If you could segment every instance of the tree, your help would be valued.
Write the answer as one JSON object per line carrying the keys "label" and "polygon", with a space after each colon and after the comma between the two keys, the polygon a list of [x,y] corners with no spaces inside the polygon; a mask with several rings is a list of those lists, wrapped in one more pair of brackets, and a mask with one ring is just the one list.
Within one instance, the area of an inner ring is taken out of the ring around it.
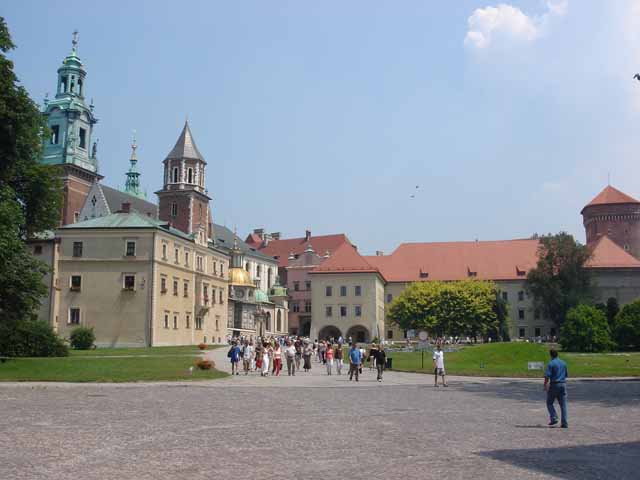
{"label": "tree", "polygon": [[561,328],[559,342],[564,350],[570,351],[587,352],[600,352],[612,349],[614,345],[611,339],[609,326],[606,317],[600,310],[595,307],[586,305],[578,305],[567,312],[565,320]]}
{"label": "tree", "polygon": [[618,302],[615,297],[611,297],[607,299],[606,308],[606,312],[605,312],[610,328],[613,328],[615,321],[615,319],[620,310]]}
{"label": "tree", "polygon": [[613,332],[613,337],[620,348],[627,349],[633,348],[640,349],[640,299],[635,302],[625,305],[615,318]]}
{"label": "tree", "polygon": [[472,280],[466,280],[457,282],[417,282],[410,284],[408,288],[393,301],[389,309],[389,318],[404,329],[424,329],[440,336],[447,335],[459,335],[484,336],[490,331],[496,331],[499,327],[498,317],[495,310],[497,298],[497,287],[491,282]]}
{"label": "tree", "polygon": [[562,232],[558,234],[541,237],[538,252],[537,266],[529,271],[525,285],[528,292],[533,294],[536,304],[556,325],[561,326],[569,310],[581,303],[588,302],[591,295],[591,281],[589,273],[585,266],[590,256],[590,250],[585,246],[575,241],[573,237],[569,234]]}

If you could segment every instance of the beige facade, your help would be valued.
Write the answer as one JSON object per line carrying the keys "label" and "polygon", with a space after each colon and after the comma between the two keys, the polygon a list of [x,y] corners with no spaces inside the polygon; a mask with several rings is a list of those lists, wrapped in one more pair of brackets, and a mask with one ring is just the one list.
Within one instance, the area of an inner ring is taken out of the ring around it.
{"label": "beige facade", "polygon": [[384,284],[382,278],[376,273],[312,273],[312,317],[310,338],[344,337],[346,339],[352,337],[354,341],[367,342],[376,337],[384,336]]}

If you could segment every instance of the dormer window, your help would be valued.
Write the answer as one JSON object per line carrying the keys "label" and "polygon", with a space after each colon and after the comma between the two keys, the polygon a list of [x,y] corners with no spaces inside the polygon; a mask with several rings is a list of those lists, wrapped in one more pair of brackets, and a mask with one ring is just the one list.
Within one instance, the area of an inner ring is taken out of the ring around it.
{"label": "dormer window", "polygon": [[428,272],[423,270],[424,269],[420,269],[419,274],[419,278],[428,278]]}

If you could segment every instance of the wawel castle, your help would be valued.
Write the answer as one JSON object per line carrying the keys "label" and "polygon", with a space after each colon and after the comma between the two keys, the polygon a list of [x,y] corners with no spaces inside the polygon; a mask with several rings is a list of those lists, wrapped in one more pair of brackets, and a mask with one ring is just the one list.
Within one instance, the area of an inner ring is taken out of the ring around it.
{"label": "wawel castle", "polygon": [[[45,280],[50,290],[41,307],[40,315],[65,337],[78,325],[93,326],[99,346],[177,345],[226,342],[228,335],[260,336],[298,334],[319,338],[345,336],[364,342],[376,337],[394,341],[405,336],[386,319],[387,306],[412,282],[440,280],[452,281],[470,278],[495,281],[509,306],[511,338],[528,338],[556,334],[555,326],[537,309],[523,287],[527,273],[537,262],[538,239],[401,244],[392,254],[362,255],[345,234],[313,236],[307,229],[304,237],[286,239],[257,228],[242,242],[234,232],[215,223],[206,186],[206,161],[197,147],[187,123],[163,163],[163,187],[156,192],[158,204],[147,200],[141,190],[134,138],[125,187],[122,191],[106,186],[98,170],[98,151],[92,136],[95,124],[94,105],[85,102],[85,71],[75,45],[58,70],[56,98],[45,102],[44,111],[51,133],[44,147],[42,162],[59,170],[65,188],[60,228],[29,240],[33,253],[52,268]],[[592,256],[587,265],[594,278],[596,302],[614,298],[622,305],[640,297],[640,202],[609,185],[581,211]]]}

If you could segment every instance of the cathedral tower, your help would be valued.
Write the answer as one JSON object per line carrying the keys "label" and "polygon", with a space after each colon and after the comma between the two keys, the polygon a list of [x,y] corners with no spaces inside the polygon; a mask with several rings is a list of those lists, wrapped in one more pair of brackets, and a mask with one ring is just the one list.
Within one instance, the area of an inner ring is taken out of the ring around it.
{"label": "cathedral tower", "polygon": [[55,98],[51,100],[45,99],[44,113],[49,131],[45,139],[42,162],[60,169],[63,182],[63,205],[61,215],[61,225],[75,222],[91,187],[96,180],[102,178],[98,175],[97,154],[97,144],[92,142],[93,127],[98,121],[93,112],[94,108],[93,103],[89,106],[85,101],[85,83],[86,71],[77,54],[77,32],[74,32],[71,52],[63,61],[58,71],[58,78]]}
{"label": "cathedral tower", "polygon": [[140,189],[140,174],[137,170],[137,152],[136,154],[137,146],[135,132],[134,134],[131,147],[132,149],[130,160],[130,167],[126,175],[125,187],[124,191],[131,195],[139,198],[146,199],[146,194]]}
{"label": "cathedral tower", "polygon": [[640,202],[634,198],[608,185],[588,204],[581,211],[586,235],[587,245],[591,245],[603,236],[607,236],[622,248],[640,260]]}
{"label": "cathedral tower", "polygon": [[156,192],[159,199],[159,220],[168,221],[174,227],[194,237],[205,244],[212,236],[212,224],[209,203],[211,199],[207,194],[205,183],[205,172],[206,162],[196,147],[187,121],[175,145],[163,162],[164,166],[164,185],[162,190]]}

